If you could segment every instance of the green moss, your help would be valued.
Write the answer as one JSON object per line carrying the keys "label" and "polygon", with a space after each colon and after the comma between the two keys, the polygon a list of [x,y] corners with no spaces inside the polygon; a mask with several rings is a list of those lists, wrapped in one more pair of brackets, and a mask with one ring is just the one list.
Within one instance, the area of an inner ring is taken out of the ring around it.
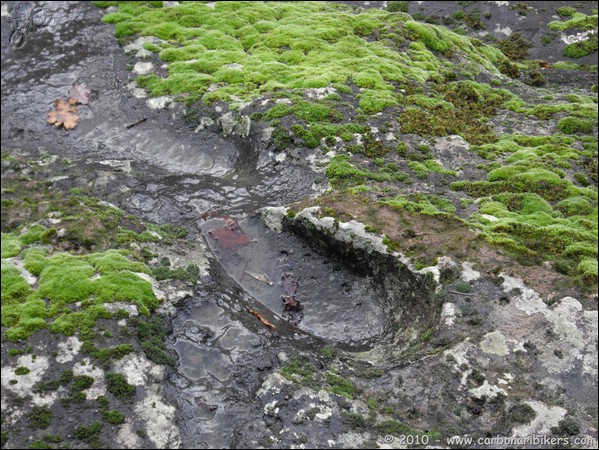
{"label": "green moss", "polygon": [[130,272],[124,271],[117,273],[113,273],[95,280],[94,289],[97,300],[102,302],[115,301],[123,301],[135,304],[138,308],[141,314],[147,315],[149,311],[153,310],[158,306],[159,302],[153,292],[151,284]]}
{"label": "green moss", "polygon": [[562,112],[568,112],[579,117],[597,120],[597,108],[596,104],[555,103],[553,104],[540,104],[527,110],[521,107],[515,108],[521,112],[526,112],[527,114],[535,116],[540,119],[544,120],[551,119],[556,114]]}
{"label": "green moss", "polygon": [[[552,64],[552,69],[563,70],[573,70],[586,71],[597,72],[597,65],[589,65],[579,64],[572,62],[563,61],[559,61]],[[592,91],[595,92],[597,91]]]}
{"label": "green moss", "polygon": [[508,414],[512,422],[523,424],[530,423],[536,416],[536,412],[531,406],[526,403],[521,403],[513,406],[509,408]]}
{"label": "green moss", "polygon": [[389,252],[398,251],[400,250],[400,243],[399,241],[395,241],[388,237],[389,236],[384,236],[382,242],[387,248],[388,253]]}
{"label": "green moss", "polygon": [[415,171],[417,176],[420,178],[427,178],[428,173],[432,172],[435,173],[445,174],[449,175],[456,176],[456,172],[451,170],[446,169],[439,163],[435,160],[429,159],[422,162],[410,162],[408,165],[411,170]]}
{"label": "green moss", "polygon": [[482,144],[494,141],[495,137],[485,118],[495,114],[496,108],[515,98],[506,91],[495,89],[490,86],[468,81],[462,81],[436,87],[439,92],[443,96],[443,100],[426,101],[416,96],[409,96],[411,102],[419,105],[419,108],[409,107],[402,111],[398,119],[402,133],[414,133],[423,136],[445,136],[453,134],[460,135],[473,144]]}
{"label": "green moss", "polygon": [[29,413],[27,417],[28,417],[29,423],[32,429],[45,429],[49,427],[52,416],[52,411],[48,407],[44,406],[34,406]]}
{"label": "green moss", "polygon": [[28,245],[41,240],[41,236],[46,232],[46,228],[38,224],[34,224],[27,228],[25,228],[19,238],[23,244]]}
{"label": "green moss", "polygon": [[566,258],[582,261],[586,257],[590,257],[596,259],[598,255],[598,251],[597,247],[587,243],[575,243],[567,246],[562,254]]}
{"label": "green moss", "polygon": [[520,193],[527,192],[534,193],[539,195],[548,201],[559,201],[564,199],[577,192],[569,181],[562,179],[555,173],[545,169],[538,168],[521,171],[515,168],[508,179],[490,182],[483,181],[473,182],[456,182],[451,184],[451,188],[455,190],[463,190],[476,197],[482,197],[492,195],[503,192],[509,192]]}
{"label": "green moss", "polygon": [[119,308],[114,314],[114,318],[119,319],[127,319],[131,316],[130,315],[128,311],[121,308]]}
{"label": "green moss", "polygon": [[401,96],[389,91],[384,90],[362,89],[362,92],[359,96],[359,105],[362,111],[367,114],[375,114],[380,112],[391,106],[394,106],[400,104]]}
{"label": "green moss", "polygon": [[557,31],[563,31],[572,29],[589,30],[596,29],[598,23],[597,18],[597,14],[591,15],[589,16],[579,12],[575,12],[569,20],[565,21],[552,21],[547,25],[550,30]]}
{"label": "green moss", "polygon": [[94,378],[90,376],[84,375],[73,376],[73,383],[71,389],[78,392],[89,388],[93,385],[94,381]]}
{"label": "green moss", "polygon": [[379,404],[377,400],[373,398],[369,398],[367,402],[367,407],[368,405],[369,410],[373,411],[377,411],[379,408]]}
{"label": "green moss", "polygon": [[395,420],[386,420],[378,424],[378,430],[381,435],[389,435],[397,437],[401,436],[417,434],[411,427]]}
{"label": "green moss", "polygon": [[42,440],[35,440],[37,441],[33,441],[28,447],[28,449],[49,449],[54,448]]}
{"label": "green moss", "polygon": [[580,433],[580,425],[571,417],[566,417],[559,422],[557,426],[551,428],[551,432],[555,435],[562,436],[574,436]]}
{"label": "green moss", "polygon": [[96,271],[102,275],[125,271],[149,273],[149,269],[144,263],[134,262],[129,259],[122,253],[116,250],[112,250],[102,253],[90,255],[87,257],[87,261],[96,269]]}
{"label": "green moss", "polygon": [[524,80],[525,83],[529,85],[539,87],[545,85],[547,81],[543,74],[542,74],[540,70],[536,69],[529,69],[527,76]]}
{"label": "green moss", "polygon": [[438,27],[413,21],[409,21],[405,23],[404,27],[407,31],[412,33],[412,39],[422,41],[428,49],[438,52],[445,52],[453,48],[453,43],[450,37],[448,40],[448,34],[446,30],[440,27]]}
{"label": "green moss", "polygon": [[[2,260],[1,265],[1,275],[2,279],[1,288],[1,299],[2,309],[7,308],[13,305],[17,305],[24,301],[31,291],[29,284],[24,280],[20,274],[20,271],[10,262]],[[4,324],[4,317],[2,323]]]}
{"label": "green moss", "polygon": [[370,134],[366,134],[363,139],[364,155],[369,158],[375,158],[383,156],[390,152],[391,148],[383,143],[383,142],[374,138]]}
{"label": "green moss", "polygon": [[[498,52],[442,28],[410,21],[408,15],[371,9],[355,14],[349,7],[324,3],[307,3],[280,4],[275,2],[238,3],[232,8],[228,2],[220,2],[216,8],[210,8],[201,3],[187,3],[168,8],[151,8],[135,2],[119,2],[119,12],[105,15],[103,21],[115,24],[115,34],[121,39],[134,34],[151,35],[167,41],[171,46],[160,51],[160,57],[169,63],[167,75],[163,78],[154,75],[138,78],[138,82],[156,95],[183,94],[188,102],[201,98],[207,103],[216,99],[226,100],[235,107],[264,93],[284,89],[298,89],[345,86],[349,81],[366,90],[360,93],[360,107],[370,115],[398,102],[392,83],[412,78],[424,80],[439,70],[439,61],[425,47],[399,56],[379,35],[379,30],[387,28],[394,32],[385,34],[392,45],[408,36],[417,43],[424,42],[433,52],[459,48],[467,57],[495,72],[493,64],[503,57]],[[350,94],[352,90],[346,87],[338,92]],[[428,62],[420,60],[426,54]],[[210,85],[218,87],[208,92]]]}
{"label": "green moss", "polygon": [[46,382],[42,382],[37,385],[37,389],[43,392],[46,391],[52,391],[57,389],[61,386],[67,385],[73,380],[74,376],[72,370],[68,369],[64,371],[58,379],[51,380]]}
{"label": "green moss", "polygon": [[557,126],[559,131],[565,134],[578,134],[576,133],[588,134],[593,131],[594,125],[591,120],[583,119],[575,117],[568,117],[560,120]]}
{"label": "green moss", "polygon": [[58,435],[44,434],[46,435],[43,435],[42,439],[44,442],[53,443],[58,443],[62,442],[62,438]]}
{"label": "green moss", "polygon": [[104,395],[97,397],[97,399],[96,400],[102,411],[107,411],[110,403],[109,399],[105,396]]}
{"label": "green moss", "polygon": [[434,330],[431,328],[430,328],[421,334],[420,338],[419,338],[421,342],[429,342],[432,337]]}
{"label": "green moss", "polygon": [[103,412],[104,419],[110,424],[116,425],[121,424],[125,422],[125,416],[121,411],[115,410],[108,410]]}
{"label": "green moss", "polygon": [[[365,184],[367,180],[380,182],[391,181],[407,181],[409,177],[405,174],[401,172],[393,171],[388,168],[384,168],[377,172],[369,170],[360,169],[349,163],[351,157],[348,155],[336,155],[330,160],[326,170],[326,174],[331,180],[331,184],[343,187],[361,185]],[[363,148],[359,148],[359,152],[365,151]]]}
{"label": "green moss", "polygon": [[161,47],[155,44],[150,42],[147,42],[143,44],[143,47],[144,49],[154,53],[160,53],[162,49]]}
{"label": "green moss", "polygon": [[341,120],[342,116],[332,108],[326,105],[304,101],[302,101],[294,106],[293,111],[294,114],[301,119],[309,123],[326,121],[328,122]]}
{"label": "green moss", "polygon": [[97,1],[95,0],[91,2],[96,6],[96,7],[105,9],[111,6],[115,6],[119,3],[116,1]]}
{"label": "green moss", "polygon": [[358,432],[365,430],[367,426],[367,422],[365,418],[361,415],[357,413],[342,411],[341,414],[341,422],[350,428],[350,430]]}
{"label": "green moss", "polygon": [[87,426],[83,425],[76,428],[73,433],[73,437],[78,440],[88,443],[88,444],[97,445],[99,440],[102,429],[102,422],[97,421],[92,424]]}
{"label": "green moss", "polygon": [[119,399],[124,400],[130,399],[135,396],[136,392],[136,387],[128,383],[125,376],[119,373],[106,373],[105,377],[106,379],[106,390]]}
{"label": "green moss", "polygon": [[40,273],[40,281],[39,292],[41,296],[55,302],[68,303],[86,299],[93,293],[93,283],[90,278],[96,274],[95,270],[86,260],[67,254],[66,253],[54,255],[51,261]]}
{"label": "green moss", "polygon": [[158,364],[175,365],[176,359],[170,353],[166,345],[166,338],[168,331],[165,325],[163,317],[154,315],[147,318],[131,318],[131,325],[135,327],[138,339],[147,358],[152,361]]}
{"label": "green moss", "polygon": [[22,246],[21,240],[13,233],[1,233],[1,258],[8,258],[16,256],[20,253]]}
{"label": "green moss", "polygon": [[556,205],[556,209],[561,212],[564,216],[568,217],[577,216],[585,216],[592,215],[596,207],[589,198],[578,196],[576,196],[563,200]]}
{"label": "green moss", "polygon": [[355,385],[348,380],[340,376],[327,371],[326,378],[331,387],[331,392],[336,394],[347,398],[351,400],[355,394],[357,389]]}
{"label": "green moss", "polygon": [[30,373],[30,369],[26,367],[22,366],[20,366],[15,369],[15,374],[18,375],[26,375]]}
{"label": "green moss", "polygon": [[574,178],[580,185],[585,187],[590,185],[589,180],[585,174],[580,172],[576,172],[574,175]]}
{"label": "green moss", "polygon": [[292,358],[281,368],[280,373],[286,378],[293,381],[298,377],[300,381],[307,383],[311,383],[315,372],[314,366],[305,360],[298,358]]}
{"label": "green moss", "polygon": [[558,8],[557,8],[556,12],[561,16],[566,17],[572,17],[578,12],[576,8],[569,6],[563,6]]}
{"label": "green moss", "polygon": [[321,349],[321,355],[327,359],[333,359],[335,355],[335,349],[333,346],[327,345]]}
{"label": "green moss", "polygon": [[272,136],[276,150],[281,151],[285,150],[289,146],[293,143],[293,139],[288,135],[290,134],[279,125],[274,127],[274,132],[273,130]]}
{"label": "green moss", "polygon": [[408,164],[408,166],[411,170],[415,172],[416,176],[421,179],[426,179],[428,176],[429,171],[423,163],[413,161]]}
{"label": "green moss", "polygon": [[8,355],[12,357],[14,356],[18,356],[30,352],[25,349],[19,348],[10,348],[8,351]]}
{"label": "green moss", "polygon": [[593,189],[576,187],[559,167],[571,168],[571,161],[580,160],[581,151],[571,146],[575,140],[568,136],[506,136],[496,143],[475,148],[478,153],[487,157],[491,155],[511,154],[504,165],[489,164],[488,182],[454,182],[451,189],[464,189],[474,197],[483,197],[479,203],[480,213],[493,215],[500,220],[493,222],[475,218],[474,222],[484,230],[483,235],[489,242],[507,247],[519,258],[529,263],[537,263],[549,259],[554,261],[554,267],[563,273],[582,277],[588,282],[592,282],[594,273],[592,265],[587,272],[583,260],[596,257],[597,237],[597,193]]}
{"label": "green moss", "polygon": [[408,13],[409,3],[408,1],[397,1],[393,0],[395,1],[389,1],[387,7],[387,11],[392,12],[401,12]]}
{"label": "green moss", "polygon": [[513,33],[507,38],[498,42],[496,45],[505,55],[514,60],[522,60],[526,59],[527,54],[528,50],[532,47],[532,44],[528,41],[519,33]]}
{"label": "green moss", "polygon": [[386,199],[380,202],[398,211],[407,211],[411,213],[417,213],[429,215],[447,215],[447,213],[454,213],[456,209],[452,202],[442,197],[432,195],[420,194],[416,194],[411,196],[399,195],[395,197]]}
{"label": "green moss", "polygon": [[590,283],[597,283],[598,275],[598,263],[596,257],[592,259],[583,259],[577,267],[578,272],[588,279]]}

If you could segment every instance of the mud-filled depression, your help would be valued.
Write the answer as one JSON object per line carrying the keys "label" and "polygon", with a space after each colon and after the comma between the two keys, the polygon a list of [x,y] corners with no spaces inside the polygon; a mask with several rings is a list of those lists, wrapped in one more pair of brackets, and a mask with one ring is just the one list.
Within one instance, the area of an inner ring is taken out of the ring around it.
{"label": "mud-filled depression", "polygon": [[[260,207],[284,205],[312,194],[321,175],[312,172],[304,155],[276,162],[270,144],[264,141],[253,123],[248,138],[224,137],[218,131],[192,129],[184,123],[182,104],[166,109],[149,109],[146,99],[133,96],[130,85],[134,77],[128,69],[132,62],[114,38],[112,26],[101,24],[101,12],[89,2],[2,2],[2,148],[27,153],[68,157],[71,164],[60,169],[61,183],[87,183],[98,196],[150,221],[183,225],[205,243],[209,272],[191,295],[179,308],[173,319],[169,343],[179,357],[176,368],[169,376],[167,389],[178,406],[183,443],[190,447],[232,446],[232,437],[222,431],[257,414],[252,398],[266,376],[280,365],[276,355],[293,347],[317,353],[328,343],[352,353],[383,345],[403,344],[430,327],[439,310],[429,278],[413,274],[392,256],[360,249],[289,222],[280,233],[267,227],[256,212]],[[92,90],[89,106],[82,107],[79,127],[67,132],[46,124],[47,113],[56,99],[65,97],[73,84],[83,82]]]}

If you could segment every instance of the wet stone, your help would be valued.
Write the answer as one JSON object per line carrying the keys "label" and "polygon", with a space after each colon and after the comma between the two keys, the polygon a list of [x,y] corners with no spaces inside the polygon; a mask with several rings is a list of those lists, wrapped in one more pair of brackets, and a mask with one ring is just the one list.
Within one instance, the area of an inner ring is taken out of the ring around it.
{"label": "wet stone", "polygon": [[185,376],[192,381],[203,380],[207,382],[212,382],[216,381],[220,383],[225,382],[230,379],[232,365],[230,359],[218,349],[201,347],[197,343],[181,339],[173,346],[180,359],[179,371]]}

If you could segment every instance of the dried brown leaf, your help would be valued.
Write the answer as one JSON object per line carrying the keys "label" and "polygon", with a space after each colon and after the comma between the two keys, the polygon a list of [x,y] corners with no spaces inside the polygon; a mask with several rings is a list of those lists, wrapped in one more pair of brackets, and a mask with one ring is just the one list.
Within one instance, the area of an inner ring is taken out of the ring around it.
{"label": "dried brown leaf", "polygon": [[77,113],[78,113],[77,107],[75,106],[76,100],[69,98],[68,100],[58,99],[55,103],[55,109],[48,113],[48,123],[53,124],[57,127],[64,126],[65,129],[70,130],[74,128],[78,125],[80,118]]}
{"label": "dried brown leaf", "polygon": [[86,85],[82,83],[83,84],[76,84],[71,88],[69,93],[69,97],[75,100],[77,103],[85,105],[89,103],[89,98],[91,91]]}

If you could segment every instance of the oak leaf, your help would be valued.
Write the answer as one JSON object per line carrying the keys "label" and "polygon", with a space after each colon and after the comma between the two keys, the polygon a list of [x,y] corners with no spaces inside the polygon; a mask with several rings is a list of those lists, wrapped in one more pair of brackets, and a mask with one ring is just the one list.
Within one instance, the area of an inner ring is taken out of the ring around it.
{"label": "oak leaf", "polygon": [[57,127],[64,126],[65,129],[70,130],[76,127],[80,120],[76,106],[77,100],[69,97],[68,100],[59,99],[55,101],[55,109],[49,112],[47,120],[49,124],[53,124]]}

